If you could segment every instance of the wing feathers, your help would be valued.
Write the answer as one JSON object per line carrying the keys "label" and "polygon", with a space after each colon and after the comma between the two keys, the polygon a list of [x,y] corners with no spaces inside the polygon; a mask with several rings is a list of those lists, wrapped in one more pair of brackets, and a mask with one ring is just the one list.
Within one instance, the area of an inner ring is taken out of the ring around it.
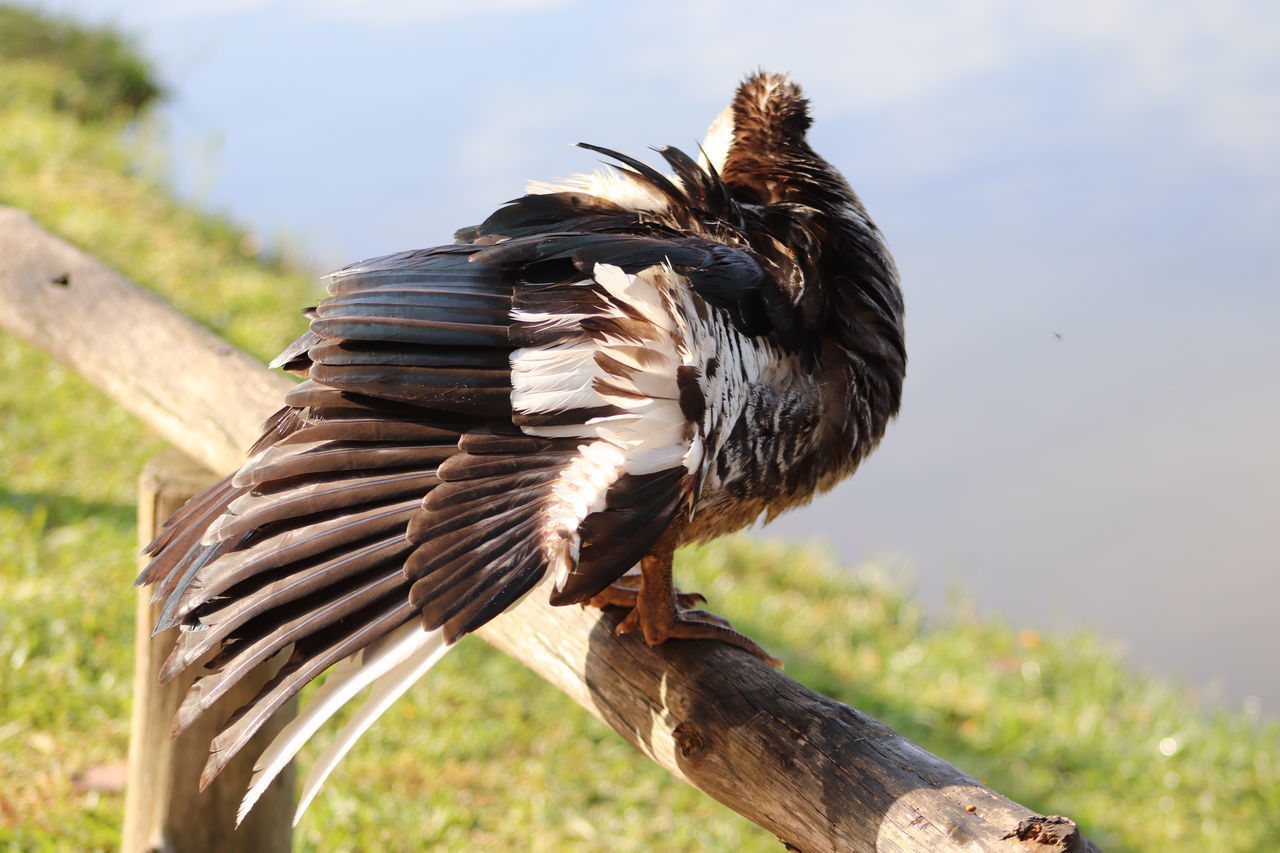
{"label": "wing feathers", "polygon": [[278,445],[262,457],[250,468],[237,475],[234,482],[237,487],[254,487],[271,486],[275,491],[303,476],[367,471],[380,469],[421,468],[443,460],[452,452],[452,448],[444,447],[425,448],[382,444],[367,446],[345,442],[334,443],[298,450],[296,445]]}
{"label": "wing feathers", "polygon": [[410,420],[405,418],[337,417],[314,411],[312,421],[283,440],[279,444],[306,443],[315,444],[326,441],[340,441],[450,447],[455,446],[461,435],[460,429],[428,420]]}
{"label": "wing feathers", "polygon": [[[216,671],[199,680],[200,690],[189,693],[176,719],[175,733],[184,730],[214,702],[252,669],[292,643],[307,639],[379,602],[403,585],[398,566],[387,569],[368,580],[362,578],[353,586],[349,583],[338,588],[335,595],[310,606],[305,603],[295,608],[280,607],[284,613],[273,614],[270,624],[260,626],[260,637],[247,632],[233,644],[225,645],[209,666]],[[193,643],[177,645],[163,668],[161,677],[167,679],[199,658],[188,653]],[[291,618],[284,618],[290,609],[295,613]]]}
{"label": "wing feathers", "polygon": [[[754,256],[639,219],[611,202],[572,192],[519,199],[464,235],[475,244],[404,253],[351,266],[330,276],[330,297],[315,309],[310,329],[282,355],[286,366],[304,373],[242,470],[185,507],[150,547],[156,560],[141,577],[167,599],[164,623],[186,627],[163,672],[167,677],[209,661],[175,717],[175,729],[185,728],[253,668],[291,648],[287,665],[222,729],[201,779],[206,784],[299,688],[337,664],[304,712],[263,752],[242,815],[321,724],[361,690],[373,684],[371,696],[324,753],[307,784],[300,811],[361,733],[459,638],[505,610],[552,572],[558,602],[584,600],[628,570],[690,500],[702,463],[704,364],[691,334],[690,282],[733,310],[742,326],[771,311]],[[725,212],[723,182],[677,151],[663,151],[679,183],[634,159],[592,147],[622,162],[628,179],[671,206],[698,204]]]}
{"label": "wing feathers", "polygon": [[216,571],[197,576],[187,588],[176,614],[185,617],[216,596],[221,596],[233,587],[264,573],[290,568],[306,571],[316,568],[310,561],[330,551],[348,549],[353,545],[403,529],[408,520],[421,503],[419,498],[403,501],[324,519],[302,527],[288,528],[256,541],[251,547],[225,554],[217,564]]}
{"label": "wing feathers", "polygon": [[417,344],[428,343],[435,346],[501,346],[508,343],[506,327],[480,323],[450,322],[387,317],[368,320],[345,315],[341,319],[321,319],[312,323],[312,330],[323,337],[356,340],[371,340]]}
{"label": "wing feathers", "polygon": [[[342,630],[329,632],[327,644],[306,652],[295,651],[293,657],[250,703],[233,717],[211,744],[211,753],[201,777],[202,787],[207,785],[275,712],[307,683],[334,664],[366,647],[412,619],[414,612],[404,601],[388,602],[372,619],[352,623],[353,627],[343,626]],[[411,626],[419,637],[424,633],[414,620]]]}
{"label": "wing feathers", "polygon": [[209,529],[205,539],[214,540],[229,539],[255,531],[275,522],[301,518],[324,512],[344,510],[352,506],[423,494],[436,485],[438,479],[433,471],[414,470],[372,477],[356,476],[305,484],[279,493],[260,495],[246,494],[232,502],[223,516]]}
{"label": "wing feathers", "polygon": [[144,548],[144,553],[154,556],[153,560],[136,580],[138,584],[159,584],[152,600],[158,600],[169,595],[181,574],[175,571],[179,562],[199,540],[204,530],[213,519],[223,512],[227,503],[241,493],[228,476],[189,501],[164,523],[158,536]]}
{"label": "wing feathers", "polygon": [[[240,593],[222,608],[200,615],[201,630],[185,633],[164,668],[163,679],[194,664],[224,639],[254,617],[313,596],[330,594],[343,581],[388,563],[406,551],[403,535],[397,535],[354,549],[344,548],[330,559],[311,563],[292,573],[265,583],[256,589]],[[343,596],[336,612],[333,604],[326,605],[325,611],[313,610],[305,616],[308,628],[318,628],[333,620],[323,618],[324,611],[335,612],[335,618],[341,618],[344,612],[358,608],[362,602],[359,597],[348,594]],[[390,571],[384,571],[373,591],[374,597],[390,589],[387,584],[399,568],[398,562]],[[272,629],[282,636],[285,626]]]}

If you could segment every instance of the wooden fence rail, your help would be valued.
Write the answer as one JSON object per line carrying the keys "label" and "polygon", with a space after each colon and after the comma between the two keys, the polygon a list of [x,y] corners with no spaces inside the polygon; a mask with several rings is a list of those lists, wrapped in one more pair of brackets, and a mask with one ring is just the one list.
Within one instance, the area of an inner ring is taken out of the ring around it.
{"label": "wooden fence rail", "polygon": [[[1089,851],[1095,849],[1067,818],[1045,818],[1001,795],[864,714],[814,692],[737,649],[710,642],[673,642],[652,650],[635,636],[614,636],[614,615],[577,607],[552,608],[536,594],[480,631],[479,635],[562,690],[662,767],[776,834],[790,849],[808,851]],[[260,421],[278,405],[283,381],[102,264],[40,228],[21,212],[0,209],[0,325],[67,362],[177,447],[217,472],[236,468]]]}

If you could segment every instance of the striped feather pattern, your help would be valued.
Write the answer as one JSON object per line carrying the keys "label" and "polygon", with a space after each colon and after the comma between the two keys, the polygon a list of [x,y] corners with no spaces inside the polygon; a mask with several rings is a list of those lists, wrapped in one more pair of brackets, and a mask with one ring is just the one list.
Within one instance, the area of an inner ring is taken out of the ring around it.
{"label": "striped feather pattern", "polygon": [[305,743],[341,706],[367,688],[370,696],[314,767],[299,812],[362,732],[458,640],[519,601],[547,577],[553,604],[588,600],[639,561],[679,516],[684,539],[709,538],[804,500],[852,471],[896,410],[905,362],[896,274],[873,225],[844,180],[803,142],[808,115],[797,89],[779,77],[750,78],[714,128],[701,163],[671,147],[658,150],[674,176],[608,149],[585,145],[618,164],[561,186],[543,184],[457,235],[460,244],[391,255],[347,267],[330,276],[329,298],[307,312],[312,326],[272,364],[304,376],[266,426],[244,466],[175,513],[148,550],[154,560],[140,577],[164,604],[157,628],[183,628],[162,677],[199,671],[173,723],[184,730],[252,669],[282,655],[284,665],[216,737],[201,783],[213,778],[302,686],[330,671],[311,702],[261,756],[241,816]]}
{"label": "striped feather pattern", "polygon": [[[514,269],[452,249],[380,260],[334,275],[331,298],[316,308],[305,354],[294,347],[287,359],[308,375],[287,397],[291,408],[273,420],[266,439],[241,470],[178,513],[151,548],[156,558],[145,579],[160,581],[166,602],[164,622],[186,627],[162,672],[169,679],[204,662],[210,671],[194,683],[174,720],[181,732],[248,673],[278,653],[290,655],[280,672],[216,739],[203,779],[211,779],[274,713],[307,682],[344,660],[336,684],[374,686],[373,699],[322,762],[321,779],[374,717],[459,638],[494,617],[534,587],[551,567],[562,584],[577,570],[583,520],[598,514],[599,541],[589,546],[592,587],[606,585],[629,568],[676,511],[691,433],[678,404],[676,334],[659,287],[600,264],[592,277],[549,282],[575,270],[560,245],[546,252],[524,250]],[[318,726],[355,692],[345,686],[285,733],[262,766],[246,807]],[[371,654],[406,635],[433,637],[431,645],[384,666],[370,664]],[[680,475],[639,479],[657,465]],[[647,500],[659,481],[666,497]]]}

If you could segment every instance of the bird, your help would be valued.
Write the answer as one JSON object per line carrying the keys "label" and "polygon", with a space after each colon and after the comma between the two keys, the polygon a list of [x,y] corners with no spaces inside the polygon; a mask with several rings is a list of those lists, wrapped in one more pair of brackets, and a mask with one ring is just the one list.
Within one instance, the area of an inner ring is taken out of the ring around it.
{"label": "bird", "polygon": [[181,629],[160,678],[197,674],[172,723],[180,734],[262,662],[282,655],[283,667],[216,735],[200,781],[203,788],[304,685],[328,673],[310,701],[259,755],[239,812],[240,820],[319,727],[366,688],[369,695],[313,766],[297,808],[300,816],[334,767],[368,727],[458,641],[532,593],[557,604],[624,608],[618,632],[639,634],[650,646],[681,639],[721,640],[776,665],[766,650],[673,585],[672,556],[679,545],[713,539],[807,502],[853,473],[899,410],[906,369],[903,302],[897,270],[883,237],[850,185],[809,143],[810,104],[785,74],[760,71],[745,78],[693,157],[674,147],[655,148],[670,172],[611,149],[578,143],[608,161],[592,173],[539,184],[446,244],[355,263],[328,276],[328,297],[307,312],[310,327],[271,364],[300,376],[238,470],[180,508],[145,550],[152,560],[138,579],[161,605],[155,630]]}

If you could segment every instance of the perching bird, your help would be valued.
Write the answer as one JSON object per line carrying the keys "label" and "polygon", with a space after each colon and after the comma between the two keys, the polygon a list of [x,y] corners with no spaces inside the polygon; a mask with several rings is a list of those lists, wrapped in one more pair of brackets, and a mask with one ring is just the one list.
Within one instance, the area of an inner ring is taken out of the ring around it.
{"label": "perching bird", "polygon": [[258,664],[291,648],[283,669],[217,736],[201,782],[214,777],[273,713],[309,681],[334,666],[313,699],[261,755],[241,816],[320,725],[366,686],[372,694],[314,765],[298,813],[359,735],[458,641],[536,589],[554,604],[590,603],[631,608],[618,630],[639,631],[651,646],[673,638],[718,638],[771,661],[761,647],[672,587],[672,553],[679,544],[710,539],[806,502],[853,472],[898,410],[905,368],[903,308],[895,267],[879,233],[846,180],[807,145],[808,103],[784,76],[760,73],[747,79],[711,129],[698,162],[675,148],[660,149],[671,177],[625,155],[585,144],[621,165],[559,185],[538,184],[448,245],[366,261],[336,272],[308,330],[273,363],[307,377],[288,394],[243,467],[174,514],[149,550],[155,559],[141,577],[165,604],[157,629],[184,628],[161,677],[171,678],[212,656],[176,716],[180,732]]}

